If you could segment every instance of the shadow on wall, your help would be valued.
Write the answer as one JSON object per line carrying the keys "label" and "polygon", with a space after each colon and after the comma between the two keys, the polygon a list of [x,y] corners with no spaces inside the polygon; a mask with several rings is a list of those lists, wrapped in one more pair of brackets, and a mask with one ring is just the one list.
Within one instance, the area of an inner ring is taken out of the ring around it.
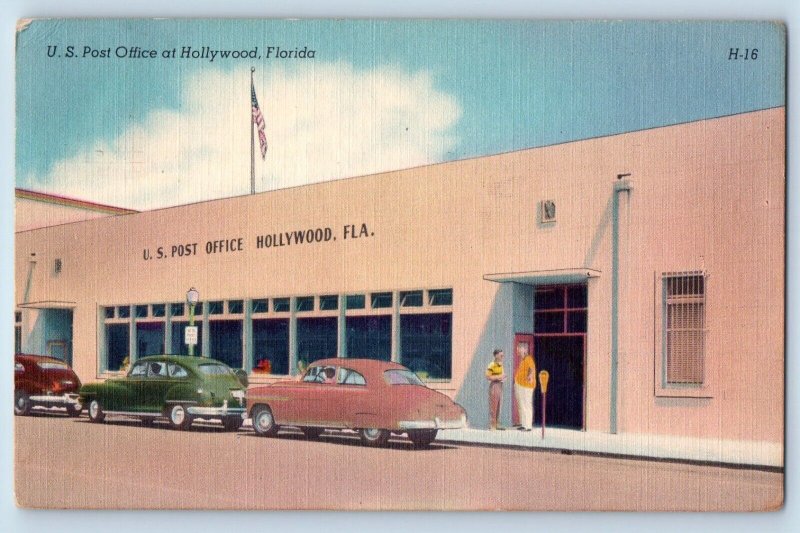
{"label": "shadow on wall", "polygon": [[513,359],[512,354],[514,337],[512,309],[513,295],[513,286],[508,282],[499,285],[487,320],[482,331],[475,350],[470,359],[470,364],[461,387],[456,396],[456,401],[466,410],[469,427],[487,429],[489,425],[488,382],[485,376],[485,371],[492,358],[494,348],[502,349],[506,354],[504,365],[507,378],[504,384],[500,418],[500,425],[510,426],[512,413],[513,376]]}

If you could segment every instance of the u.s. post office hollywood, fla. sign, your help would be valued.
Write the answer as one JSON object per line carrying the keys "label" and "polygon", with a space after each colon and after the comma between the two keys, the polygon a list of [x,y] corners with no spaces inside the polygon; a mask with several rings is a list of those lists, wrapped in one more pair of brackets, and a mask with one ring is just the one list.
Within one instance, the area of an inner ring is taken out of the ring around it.
{"label": "u.s. post office hollywood, fla. sign", "polygon": [[241,252],[249,246],[256,249],[272,249],[281,247],[314,244],[332,242],[338,239],[349,240],[368,238],[374,236],[374,232],[370,231],[366,223],[348,224],[341,227],[338,233],[332,228],[328,226],[263,234],[248,238],[238,236],[193,242],[158,244],[143,249],[142,254],[143,260],[166,259],[196,256],[202,254],[210,255]]}

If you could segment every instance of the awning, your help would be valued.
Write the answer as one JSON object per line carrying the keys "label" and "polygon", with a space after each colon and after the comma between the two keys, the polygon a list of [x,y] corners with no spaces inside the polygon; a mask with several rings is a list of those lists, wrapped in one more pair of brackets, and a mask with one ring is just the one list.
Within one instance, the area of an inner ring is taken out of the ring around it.
{"label": "awning", "polygon": [[39,301],[37,302],[27,302],[18,304],[16,308],[29,309],[72,309],[76,307],[76,302],[64,301]]}
{"label": "awning", "polygon": [[590,278],[599,277],[602,271],[586,268],[571,268],[569,269],[563,269],[502,273],[484,274],[483,279],[499,283],[512,282],[530,285],[558,284],[565,283],[574,283],[583,282]]}

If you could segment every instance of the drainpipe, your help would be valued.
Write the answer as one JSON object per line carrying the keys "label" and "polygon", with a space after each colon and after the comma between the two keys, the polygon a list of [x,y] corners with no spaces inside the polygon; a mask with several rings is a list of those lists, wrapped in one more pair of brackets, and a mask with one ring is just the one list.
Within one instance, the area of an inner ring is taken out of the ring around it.
{"label": "drainpipe", "polygon": [[25,290],[22,298],[23,303],[29,303],[30,294],[32,283],[33,275],[34,271],[37,261],[35,251],[30,256],[28,273]]}
{"label": "drainpipe", "polygon": [[611,280],[611,365],[610,388],[610,433],[615,435],[618,431],[618,414],[617,410],[618,398],[618,392],[619,306],[619,193],[624,192],[629,196],[632,188],[631,182],[627,179],[631,174],[617,174],[617,180],[614,184],[612,215],[612,257]]}

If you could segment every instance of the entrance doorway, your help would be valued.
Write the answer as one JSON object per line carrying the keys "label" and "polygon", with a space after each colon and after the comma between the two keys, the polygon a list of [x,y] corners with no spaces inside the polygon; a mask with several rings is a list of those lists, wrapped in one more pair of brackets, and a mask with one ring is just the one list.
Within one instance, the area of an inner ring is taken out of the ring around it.
{"label": "entrance doorway", "polygon": [[[536,336],[534,341],[537,371],[546,370],[550,375],[547,392],[546,419],[548,426],[576,429],[583,429],[584,363],[585,336]],[[541,408],[542,402],[541,390],[539,386],[534,396],[534,424],[541,425],[542,416]]]}
{"label": "entrance doorway", "polygon": [[[533,347],[537,373],[545,369],[549,374],[546,411],[547,426],[576,429],[584,429],[585,354],[587,325],[588,293],[586,284],[571,284],[569,285],[545,286],[536,287],[535,295]],[[542,417],[541,409],[542,401],[540,385],[534,396],[534,423],[540,426]]]}

